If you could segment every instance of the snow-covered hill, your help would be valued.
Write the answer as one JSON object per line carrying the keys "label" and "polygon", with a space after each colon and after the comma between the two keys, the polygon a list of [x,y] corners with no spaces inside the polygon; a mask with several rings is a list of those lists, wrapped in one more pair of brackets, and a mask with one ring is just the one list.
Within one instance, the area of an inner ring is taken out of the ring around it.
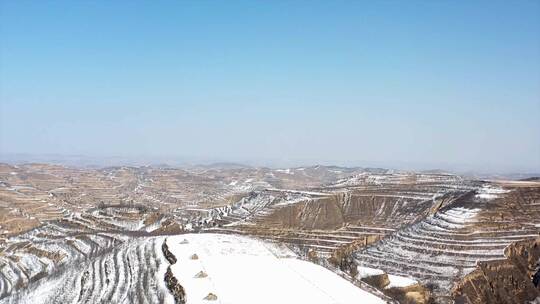
{"label": "snow-covered hill", "polygon": [[272,243],[267,243],[253,238],[231,235],[209,234],[189,234],[167,238],[167,244],[178,261],[171,267],[175,276],[185,289],[187,304],[208,303],[206,299],[213,298],[219,303],[241,304],[246,303],[273,304],[277,303],[346,304],[355,302],[368,304],[385,303],[382,299],[363,290],[323,267],[298,259],[292,251]]}

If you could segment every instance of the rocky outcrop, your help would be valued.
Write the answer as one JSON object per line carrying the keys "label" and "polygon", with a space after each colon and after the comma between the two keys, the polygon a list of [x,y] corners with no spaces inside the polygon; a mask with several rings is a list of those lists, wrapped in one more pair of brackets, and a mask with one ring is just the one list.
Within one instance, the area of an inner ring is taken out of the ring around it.
{"label": "rocky outcrop", "polygon": [[431,290],[427,287],[420,284],[415,284],[410,286],[404,287],[396,287],[385,289],[384,293],[392,298],[397,300],[400,304],[430,304],[435,303],[435,300],[433,299]]}
{"label": "rocky outcrop", "polygon": [[389,279],[388,274],[384,273],[383,274],[370,276],[360,279],[364,282],[380,290],[384,290],[384,288],[390,284],[390,280]]}
{"label": "rocky outcrop", "polygon": [[350,274],[352,277],[356,277],[357,273],[357,266],[354,260],[353,253],[357,250],[364,245],[363,242],[353,241],[352,243],[342,246],[333,251],[331,255],[328,259],[329,263],[343,271]]}
{"label": "rocky outcrop", "polygon": [[456,303],[472,304],[481,303],[526,303],[540,297],[540,286],[537,284],[540,259],[540,237],[532,240],[521,241],[508,246],[505,250],[506,260],[479,263],[476,270],[464,277],[455,287],[453,293]]}
{"label": "rocky outcrop", "polygon": [[172,294],[175,300],[175,304],[185,304],[186,302],[186,294],[184,288],[180,285],[178,281],[174,276],[171,270],[170,266],[169,265],[165,274],[165,282],[167,287]]}
{"label": "rocky outcrop", "polygon": [[214,301],[218,299],[216,295],[212,293],[210,293],[203,299],[209,301]]}
{"label": "rocky outcrop", "polygon": [[402,304],[428,304],[435,303],[432,294],[431,287],[419,284],[415,284],[404,287],[389,287],[391,282],[387,273],[383,273],[383,274],[368,276],[360,280],[378,289],[384,294]]}
{"label": "rocky outcrop", "polygon": [[175,256],[171,253],[169,249],[166,241],[164,241],[162,245],[162,252],[164,256],[171,265],[175,264],[177,260]]}
{"label": "rocky outcrop", "polygon": [[194,277],[195,278],[204,278],[209,276],[205,273],[207,272],[201,271],[197,273]]}
{"label": "rocky outcrop", "polygon": [[[176,304],[186,304],[186,294],[184,289],[175,277],[171,270],[171,266],[168,266],[164,279],[166,286],[173,296]],[[162,243],[162,252],[164,256],[171,265],[175,264],[177,262],[177,258],[171,253],[168,247],[166,240]]]}
{"label": "rocky outcrop", "polygon": [[178,234],[183,232],[184,230],[182,226],[178,223],[171,219],[166,219],[154,230],[150,233],[154,235],[171,234]]}

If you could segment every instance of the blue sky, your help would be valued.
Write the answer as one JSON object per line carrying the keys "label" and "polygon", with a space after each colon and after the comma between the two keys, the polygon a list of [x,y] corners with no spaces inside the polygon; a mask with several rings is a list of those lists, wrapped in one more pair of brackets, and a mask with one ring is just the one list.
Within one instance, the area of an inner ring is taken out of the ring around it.
{"label": "blue sky", "polygon": [[235,161],[265,164],[330,163],[349,165],[368,165],[454,168],[495,171],[540,171],[540,1],[64,1],[0,1],[0,153],[33,153],[80,154],[89,156],[174,157],[189,159]]}

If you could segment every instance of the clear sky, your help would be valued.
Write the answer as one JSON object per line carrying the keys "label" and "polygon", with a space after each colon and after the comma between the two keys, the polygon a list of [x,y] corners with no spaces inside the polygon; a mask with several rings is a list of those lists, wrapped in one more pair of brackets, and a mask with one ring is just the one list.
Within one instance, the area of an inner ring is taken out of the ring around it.
{"label": "clear sky", "polygon": [[489,170],[540,171],[540,1],[69,1],[0,1],[0,153],[45,153],[117,156],[172,157],[268,163],[332,163],[350,165],[366,165],[454,167]]}

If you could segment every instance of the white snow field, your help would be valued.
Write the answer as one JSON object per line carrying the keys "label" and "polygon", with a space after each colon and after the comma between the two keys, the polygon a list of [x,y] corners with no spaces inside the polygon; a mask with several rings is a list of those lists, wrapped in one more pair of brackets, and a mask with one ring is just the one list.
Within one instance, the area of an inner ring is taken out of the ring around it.
{"label": "white snow field", "polygon": [[[340,276],[321,266],[298,259],[292,251],[274,244],[247,237],[221,234],[189,234],[170,237],[166,240],[170,250],[178,260],[171,268],[174,275],[185,290],[188,304],[200,303],[247,304],[303,303],[318,304],[385,303],[382,299],[357,287]],[[213,301],[204,300],[210,294],[217,296]]]}
{"label": "white snow field", "polygon": [[416,280],[406,277],[394,275],[388,275],[388,276],[390,283],[386,288],[399,287],[405,287],[413,285],[418,283]]}

